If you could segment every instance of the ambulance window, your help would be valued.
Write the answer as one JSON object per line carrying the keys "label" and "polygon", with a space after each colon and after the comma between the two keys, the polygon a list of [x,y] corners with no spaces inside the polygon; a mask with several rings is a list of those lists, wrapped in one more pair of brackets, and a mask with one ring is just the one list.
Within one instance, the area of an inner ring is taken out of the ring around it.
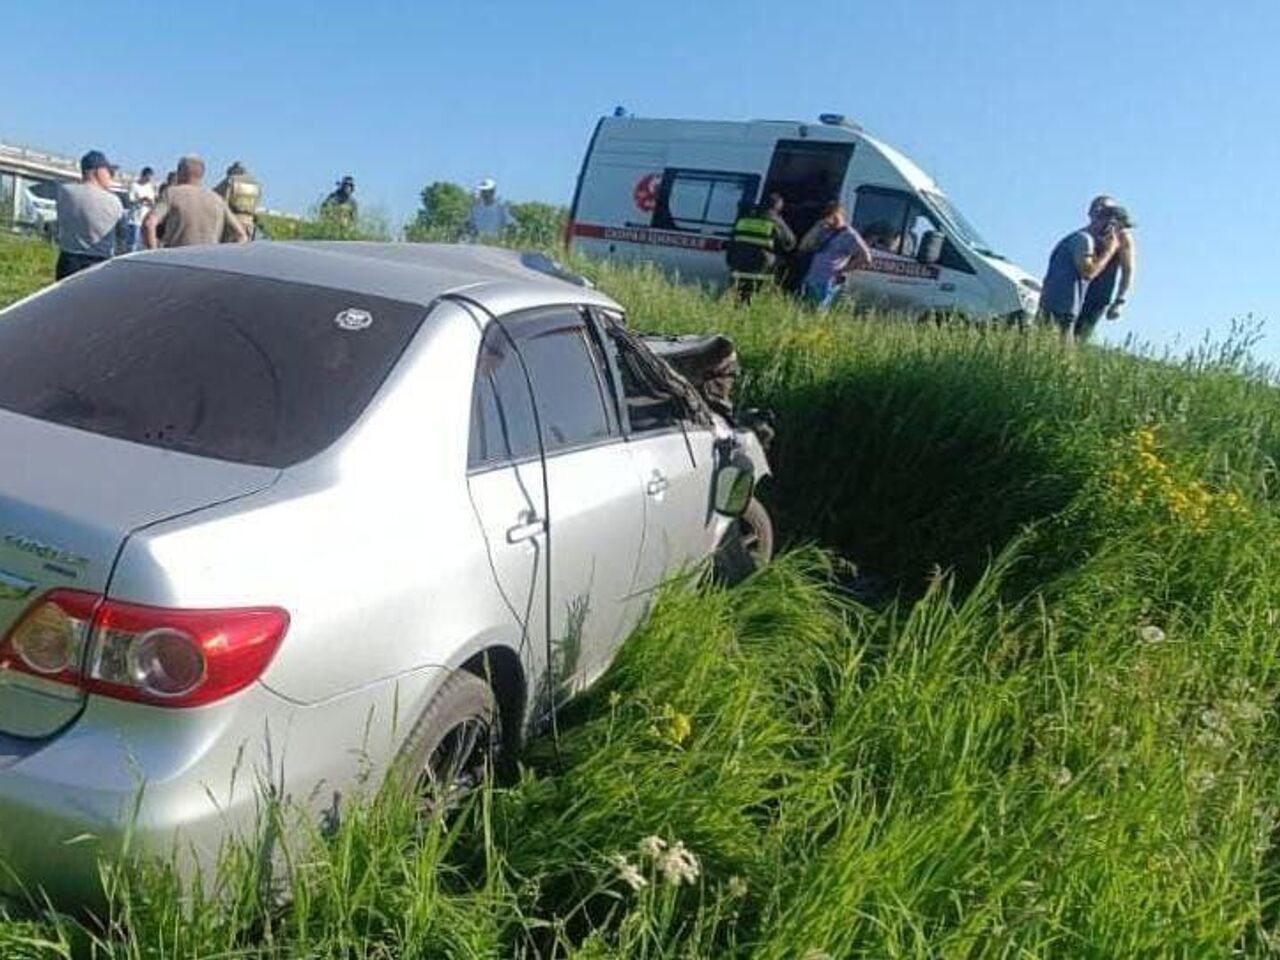
{"label": "ambulance window", "polygon": [[902,252],[908,211],[913,204],[912,197],[896,191],[862,188],[858,192],[857,202],[853,213],[852,224],[863,237],[872,249],[897,254]]}
{"label": "ambulance window", "polygon": [[677,177],[672,183],[668,199],[668,210],[672,220],[692,223],[702,221],[704,212],[707,206],[712,181],[691,178]]}
{"label": "ambulance window", "polygon": [[744,184],[740,181],[729,181],[719,180],[712,183],[705,219],[709,223],[731,226],[736,221],[739,208],[744,198]]}
{"label": "ambulance window", "polygon": [[754,201],[759,182],[759,176],[726,172],[667,169],[659,194],[659,200],[653,216],[653,225],[671,229],[728,234],[736,218],[740,204],[745,200]]}

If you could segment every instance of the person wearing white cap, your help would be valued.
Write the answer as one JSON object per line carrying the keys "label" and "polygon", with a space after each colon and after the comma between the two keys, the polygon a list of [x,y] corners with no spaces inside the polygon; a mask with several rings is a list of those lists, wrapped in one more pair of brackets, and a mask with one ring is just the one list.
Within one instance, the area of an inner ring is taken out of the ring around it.
{"label": "person wearing white cap", "polygon": [[485,178],[476,187],[476,197],[464,228],[464,237],[473,240],[482,240],[500,237],[514,222],[506,203],[498,199],[496,193],[497,183],[491,178]]}

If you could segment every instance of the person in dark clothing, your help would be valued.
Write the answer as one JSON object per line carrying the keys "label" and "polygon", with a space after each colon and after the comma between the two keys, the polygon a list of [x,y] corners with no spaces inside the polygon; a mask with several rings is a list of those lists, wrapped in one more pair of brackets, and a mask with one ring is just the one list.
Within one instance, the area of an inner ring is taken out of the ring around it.
{"label": "person in dark clothing", "polygon": [[345,175],[337,185],[335,190],[330,193],[321,204],[322,215],[354,224],[358,211],[357,204],[354,198],[355,184],[353,176]]}
{"label": "person in dark clothing", "polygon": [[782,197],[775,193],[770,196],[768,204],[754,207],[744,204],[733,227],[731,238],[726,247],[726,260],[730,270],[731,282],[737,302],[748,303],[757,290],[774,279],[780,256],[785,255],[795,248],[796,238],[782,215],[784,204]]}
{"label": "person in dark clothing", "polygon": [[1075,338],[1087,341],[1103,316],[1113,320],[1119,317],[1132,284],[1136,268],[1136,247],[1132,231],[1135,225],[1126,209],[1120,206],[1109,196],[1103,195],[1094,199],[1090,207],[1090,217],[1107,210],[1114,225],[1118,244],[1116,254],[1101,272],[1089,282],[1075,327]]}

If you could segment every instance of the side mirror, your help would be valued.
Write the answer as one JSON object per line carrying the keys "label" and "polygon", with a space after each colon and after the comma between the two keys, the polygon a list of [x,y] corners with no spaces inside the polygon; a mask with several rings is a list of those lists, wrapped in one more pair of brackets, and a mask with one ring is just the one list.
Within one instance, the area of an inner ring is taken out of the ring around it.
{"label": "side mirror", "polygon": [[740,517],[747,509],[754,491],[754,464],[741,450],[735,450],[717,470],[714,478],[713,505],[716,512],[729,517]]}
{"label": "side mirror", "polygon": [[924,232],[917,255],[918,262],[925,264],[935,264],[941,259],[945,236],[940,231],[930,231]]}

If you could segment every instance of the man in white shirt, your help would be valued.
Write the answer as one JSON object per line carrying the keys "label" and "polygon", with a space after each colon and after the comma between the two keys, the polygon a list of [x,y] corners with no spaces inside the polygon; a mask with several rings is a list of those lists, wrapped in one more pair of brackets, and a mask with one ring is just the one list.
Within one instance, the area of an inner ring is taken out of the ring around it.
{"label": "man in white shirt", "polygon": [[59,254],[55,269],[55,278],[59,280],[111,257],[115,252],[118,232],[121,228],[124,212],[122,203],[110,189],[115,169],[100,150],[90,150],[81,159],[81,181],[60,184],[57,193],[57,239]]}
{"label": "man in white shirt", "polygon": [[154,208],[157,197],[157,189],[154,179],[154,170],[148,166],[141,169],[139,176],[130,186],[128,194],[128,208],[125,235],[125,252],[132,252],[142,247],[142,224],[149,212]]}
{"label": "man in white shirt", "polygon": [[464,229],[464,235],[467,239],[476,240],[495,239],[501,237],[504,231],[513,225],[514,221],[506,204],[496,197],[496,182],[490,178],[486,178],[477,185],[477,198],[473,204]]}

